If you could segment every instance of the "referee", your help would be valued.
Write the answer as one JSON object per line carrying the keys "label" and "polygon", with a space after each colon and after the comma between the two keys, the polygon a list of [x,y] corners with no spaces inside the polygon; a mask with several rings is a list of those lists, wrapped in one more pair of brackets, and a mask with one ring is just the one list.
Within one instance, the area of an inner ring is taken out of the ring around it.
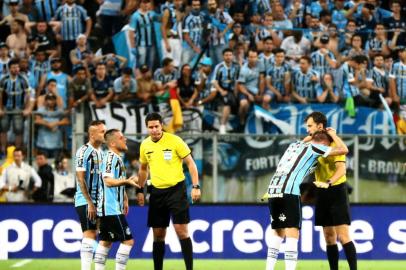
{"label": "referee", "polygon": [[[154,238],[153,247],[153,252],[154,270],[162,270],[165,250],[165,243],[166,229],[169,225],[171,215],[175,230],[180,241],[182,252],[187,270],[193,270],[193,252],[192,243],[188,233],[188,224],[190,220],[189,213],[189,205],[186,192],[185,177],[183,173],[182,163],[185,161],[191,175],[193,186],[191,193],[192,200],[196,201],[200,199],[200,190],[197,167],[191,155],[191,151],[185,142],[179,137],[169,133],[163,132],[163,123],[161,115],[157,113],[151,113],[146,116],[145,121],[149,135],[141,144],[140,149],[139,185],[143,187],[145,183],[149,169],[152,185],[148,215],[148,226],[153,228],[153,234]],[[144,196],[142,188],[137,190],[137,198],[140,205],[144,205]]]}
{"label": "referee", "polygon": [[[337,237],[343,247],[350,269],[351,270],[357,269],[357,260],[355,247],[349,235],[349,226],[351,222],[349,202],[346,181],[346,160],[345,155],[338,155],[340,156],[318,157],[318,165],[315,171],[316,184],[317,188],[316,196],[315,219],[315,226],[323,226],[323,231],[326,242],[327,256],[331,270],[338,270],[339,253],[337,243]],[[327,124],[327,118],[322,112],[313,112],[305,118],[307,131],[310,136],[317,131],[324,130]],[[332,142],[330,146],[334,147],[336,143]]]}

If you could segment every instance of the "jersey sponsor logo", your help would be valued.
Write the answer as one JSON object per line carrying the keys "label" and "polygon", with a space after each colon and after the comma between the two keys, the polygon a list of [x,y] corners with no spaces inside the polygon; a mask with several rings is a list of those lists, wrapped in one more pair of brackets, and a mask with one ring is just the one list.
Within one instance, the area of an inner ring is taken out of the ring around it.
{"label": "jersey sponsor logo", "polygon": [[126,227],[125,231],[126,235],[131,235],[131,231],[129,227]]}
{"label": "jersey sponsor logo", "polygon": [[106,169],[106,173],[111,173],[112,169],[112,165],[114,156],[114,154],[110,152],[108,157],[107,160]]}
{"label": "jersey sponsor logo", "polygon": [[282,212],[278,218],[280,221],[284,222],[286,219],[286,217]]}

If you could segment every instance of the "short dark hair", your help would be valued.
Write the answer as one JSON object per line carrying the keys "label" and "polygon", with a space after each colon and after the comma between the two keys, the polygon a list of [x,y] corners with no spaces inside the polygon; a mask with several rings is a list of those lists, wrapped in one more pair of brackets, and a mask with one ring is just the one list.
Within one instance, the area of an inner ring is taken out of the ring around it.
{"label": "short dark hair", "polygon": [[18,58],[14,58],[10,60],[8,64],[9,69],[12,65],[19,65],[20,60]]}
{"label": "short dark hair", "polygon": [[268,36],[264,38],[263,41],[264,42],[269,41],[267,40],[273,41],[273,40],[272,36]]}
{"label": "short dark hair", "polygon": [[149,113],[146,117],[145,120],[145,124],[148,125],[148,122],[151,121],[159,121],[162,125],[163,121],[162,117],[159,113],[155,112],[151,112],[153,113]]}
{"label": "short dark hair", "polygon": [[164,67],[168,65],[172,62],[173,62],[173,59],[168,57],[167,57],[163,59],[162,64]]}
{"label": "short dark hair", "polygon": [[88,129],[90,129],[90,127],[93,127],[101,125],[101,124],[105,124],[105,122],[100,120],[96,120],[92,121],[89,125]]}
{"label": "short dark hair", "polygon": [[121,131],[117,129],[109,129],[104,135],[104,140],[105,138],[106,142],[110,140],[112,137],[112,136],[116,135],[114,134]]}
{"label": "short dark hair", "polygon": [[53,82],[56,83],[58,82],[54,79],[52,78],[48,80],[47,79],[46,85],[48,85]]}
{"label": "short dark hair", "polygon": [[48,158],[48,156],[45,152],[41,151],[37,151],[36,154],[36,156],[45,156],[43,157]]}
{"label": "short dark hair", "polygon": [[24,156],[25,154],[25,152],[23,148],[17,147],[16,147],[13,152],[13,153],[17,152],[21,152]]}
{"label": "short dark hair", "polygon": [[275,55],[280,53],[284,53],[285,55],[285,50],[281,48],[276,48],[273,50],[273,54]]}
{"label": "short dark hair", "polygon": [[304,55],[300,57],[300,60],[304,60],[308,62],[310,65],[312,62],[312,61],[310,57],[311,56],[305,55]]}
{"label": "short dark hair", "polygon": [[316,131],[312,136],[312,139],[316,142],[325,141],[329,141],[330,143],[331,139],[331,138],[325,130],[318,130],[320,131]]}
{"label": "short dark hair", "polygon": [[124,68],[123,68],[122,72],[123,76],[125,73],[125,75],[129,75],[132,76],[133,74],[132,69],[130,67],[126,67]]}
{"label": "short dark hair", "polygon": [[234,53],[232,52],[234,51],[230,48],[225,48],[227,49],[224,49],[222,53],[223,55],[228,52]]}
{"label": "short dark hair", "polygon": [[322,124],[325,129],[327,125],[327,119],[325,115],[321,112],[315,111],[317,112],[313,112],[306,116],[305,121],[306,123],[308,119],[312,118],[313,120],[316,124]]}
{"label": "short dark hair", "polygon": [[77,74],[79,71],[83,71],[82,70],[86,72],[86,68],[83,66],[79,66],[75,68],[75,72],[73,73]]}
{"label": "short dark hair", "polygon": [[258,51],[254,48],[249,48],[248,52],[247,53],[248,56],[250,52],[253,52],[257,54],[258,56]]}

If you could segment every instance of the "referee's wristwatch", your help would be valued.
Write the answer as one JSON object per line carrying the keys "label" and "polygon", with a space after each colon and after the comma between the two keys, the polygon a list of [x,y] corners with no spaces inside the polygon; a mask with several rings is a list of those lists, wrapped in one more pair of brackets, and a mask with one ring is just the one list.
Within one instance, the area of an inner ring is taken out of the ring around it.
{"label": "referee's wristwatch", "polygon": [[192,185],[192,188],[195,189],[200,189],[200,185],[198,184],[194,185]]}

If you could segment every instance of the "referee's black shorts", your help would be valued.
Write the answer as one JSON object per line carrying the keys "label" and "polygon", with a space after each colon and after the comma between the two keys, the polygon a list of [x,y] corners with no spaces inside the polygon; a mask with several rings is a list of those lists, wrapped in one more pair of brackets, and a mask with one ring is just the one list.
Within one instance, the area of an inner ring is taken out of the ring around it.
{"label": "referee's black shorts", "polygon": [[87,205],[85,205],[81,206],[75,207],[77,214],[78,214],[82,230],[82,232],[84,232],[90,230],[96,230],[96,220],[93,221],[88,219],[87,214]]}
{"label": "referee's black shorts", "polygon": [[348,195],[347,186],[346,182],[338,185],[330,187],[326,189],[320,188],[317,189],[316,194],[315,219],[315,225],[324,227],[331,226],[336,226],[345,224],[350,225],[351,221],[349,200]]}
{"label": "referee's black shorts", "polygon": [[301,203],[300,196],[296,195],[288,194],[283,194],[283,197],[270,198],[268,202],[269,211],[270,211],[272,229],[295,228],[301,229],[301,218],[302,220],[301,211]]}
{"label": "referee's black shorts", "polygon": [[148,226],[154,228],[165,228],[169,226],[170,218],[171,216],[173,224],[187,224],[190,222],[189,209],[189,204],[187,196],[185,181],[181,181],[174,186],[167,188],[163,189],[159,189],[152,186],[150,197],[149,207],[148,214]]}

